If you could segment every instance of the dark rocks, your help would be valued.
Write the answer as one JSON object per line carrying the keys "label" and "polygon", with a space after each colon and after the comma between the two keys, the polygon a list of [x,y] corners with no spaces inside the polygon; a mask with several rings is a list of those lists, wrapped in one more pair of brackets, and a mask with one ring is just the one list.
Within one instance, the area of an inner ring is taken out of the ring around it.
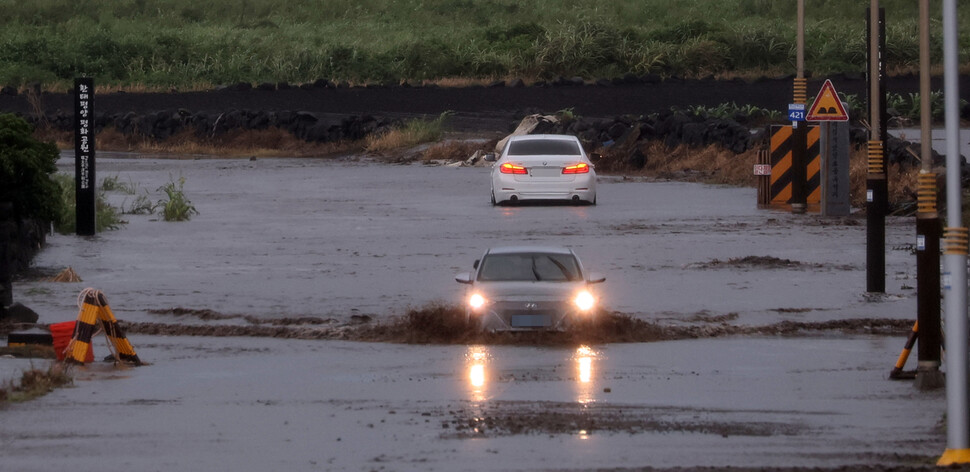
{"label": "dark rocks", "polygon": [[2,317],[0,321],[15,323],[35,323],[39,320],[39,315],[31,309],[19,303],[14,303],[10,306],[5,308],[2,312]]}
{"label": "dark rocks", "polygon": [[[187,131],[201,138],[211,138],[235,131],[258,130],[277,128],[287,131],[300,138],[313,142],[332,142],[362,139],[371,133],[391,126],[390,121],[372,116],[330,116],[325,123],[320,123],[323,115],[305,111],[259,111],[240,109],[230,109],[218,114],[196,113],[184,108],[137,114],[133,112],[108,114],[102,113],[95,116],[96,131],[100,131],[106,128],[113,128],[125,135],[133,135],[162,140]],[[73,115],[59,111],[43,118],[48,126],[61,131],[73,131]],[[41,123],[41,118],[26,115],[24,118],[36,125]]]}

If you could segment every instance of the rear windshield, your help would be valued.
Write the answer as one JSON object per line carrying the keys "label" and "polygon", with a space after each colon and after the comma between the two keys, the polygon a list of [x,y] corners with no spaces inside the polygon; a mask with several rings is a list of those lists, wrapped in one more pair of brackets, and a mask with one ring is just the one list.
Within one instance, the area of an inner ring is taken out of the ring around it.
{"label": "rear windshield", "polygon": [[508,155],[520,156],[537,155],[551,155],[574,156],[581,155],[581,151],[577,143],[573,141],[559,140],[532,140],[511,141]]}
{"label": "rear windshield", "polygon": [[526,253],[516,253],[512,254],[490,254],[483,259],[478,276],[478,281],[544,281],[565,282],[581,280],[578,264],[574,256],[570,254]]}

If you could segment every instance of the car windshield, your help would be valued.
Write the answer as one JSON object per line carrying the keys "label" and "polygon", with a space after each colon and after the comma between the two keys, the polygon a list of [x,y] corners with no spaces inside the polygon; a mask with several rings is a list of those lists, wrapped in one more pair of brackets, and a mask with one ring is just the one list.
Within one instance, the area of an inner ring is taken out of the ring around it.
{"label": "car windshield", "polygon": [[543,139],[512,141],[510,144],[508,155],[518,156],[539,155],[551,155],[574,156],[581,155],[581,151],[578,145],[575,141]]}
{"label": "car windshield", "polygon": [[483,259],[478,276],[478,281],[540,281],[563,282],[581,280],[578,264],[573,254],[537,253],[511,253],[507,254],[489,254]]}

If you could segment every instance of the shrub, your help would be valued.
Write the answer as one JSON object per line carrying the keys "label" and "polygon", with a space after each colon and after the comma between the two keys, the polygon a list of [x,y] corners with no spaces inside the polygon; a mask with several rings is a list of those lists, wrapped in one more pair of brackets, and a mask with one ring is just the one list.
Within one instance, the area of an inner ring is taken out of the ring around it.
{"label": "shrub", "polygon": [[180,177],[177,182],[173,180],[158,189],[164,191],[167,196],[167,200],[163,199],[158,202],[158,206],[162,208],[162,213],[165,221],[186,221],[190,219],[193,214],[200,214],[191,203],[184,195],[184,190],[185,177]]}
{"label": "shrub", "polygon": [[68,386],[74,382],[68,367],[61,363],[51,363],[49,367],[45,370],[38,369],[33,367],[23,372],[19,384],[9,380],[5,386],[0,387],[0,401],[19,402],[27,401],[44,395],[56,388]]}
{"label": "shrub", "polygon": [[[53,220],[55,231],[61,234],[71,234],[76,232],[76,185],[74,177],[68,174],[61,173],[53,175],[54,179],[61,189],[60,199],[61,203],[60,211]],[[99,232],[118,229],[127,222],[121,218],[121,211],[107,203],[105,196],[104,182],[98,188],[95,201],[95,231]]]}
{"label": "shrub", "polygon": [[61,191],[59,184],[51,177],[56,171],[56,162],[59,156],[59,152],[54,144],[39,142],[33,136],[33,127],[25,120],[10,114],[0,114],[0,202],[12,202],[15,218],[30,219],[55,220],[62,210]]}

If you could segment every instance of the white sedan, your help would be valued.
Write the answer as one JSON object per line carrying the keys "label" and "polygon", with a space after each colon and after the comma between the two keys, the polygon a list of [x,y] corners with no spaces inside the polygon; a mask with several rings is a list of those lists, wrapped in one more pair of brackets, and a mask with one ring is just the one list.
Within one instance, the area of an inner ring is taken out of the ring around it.
{"label": "white sedan", "polygon": [[596,175],[593,166],[576,137],[567,135],[522,135],[511,137],[493,166],[491,176],[491,200],[493,204],[513,203],[526,200],[564,200],[579,203],[596,204]]}
{"label": "white sedan", "polygon": [[484,331],[517,331],[542,329],[563,330],[575,322],[592,318],[598,301],[591,286],[605,281],[605,277],[597,273],[586,273],[579,259],[571,249],[559,247],[503,247],[489,249],[474,265],[474,272],[458,274],[455,278],[457,282],[470,285],[467,296],[467,314],[469,321],[478,324]]}

